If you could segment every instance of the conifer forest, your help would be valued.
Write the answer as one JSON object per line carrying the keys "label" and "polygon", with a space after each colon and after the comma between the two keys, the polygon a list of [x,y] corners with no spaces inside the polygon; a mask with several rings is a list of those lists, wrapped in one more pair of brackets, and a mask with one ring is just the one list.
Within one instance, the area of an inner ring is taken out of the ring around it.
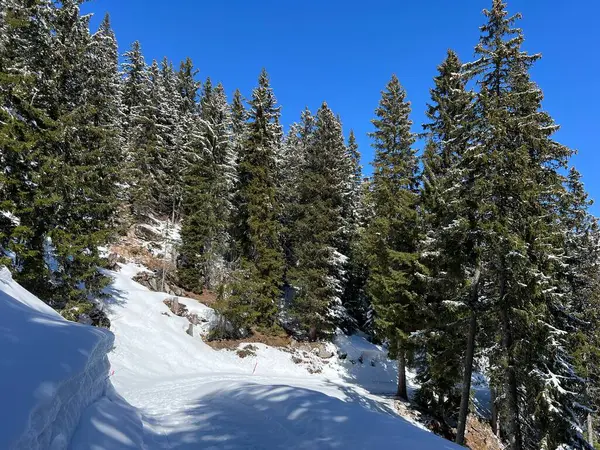
{"label": "conifer forest", "polygon": [[[106,248],[135,225],[156,217],[180,232],[180,240],[162,254],[162,276],[191,294],[212,296],[219,319],[208,340],[239,340],[254,336],[291,336],[302,342],[328,342],[336,332],[361,333],[385,348],[398,366],[397,397],[408,402],[407,373],[412,370],[419,387],[409,400],[446,427],[457,444],[464,445],[468,415],[473,413],[472,379],[476,374],[488,380],[491,412],[488,424],[508,450],[593,449],[600,436],[600,231],[579,172],[571,162],[574,151],[553,138],[559,126],[542,107],[543,91],[530,73],[541,55],[525,51],[520,19],[503,0],[490,0],[481,18],[480,37],[471,55],[459,55],[451,49],[438,65],[427,105],[413,105],[401,79],[392,73],[372,111],[372,171],[362,167],[356,136],[324,101],[318,109],[297,111],[297,121],[289,126],[281,121],[280,108],[266,68],[258,74],[253,92],[228,91],[216,80],[201,78],[193,61],[145,60],[141,42],[134,42],[121,55],[108,14],[97,29],[90,30],[90,16],[80,13],[81,0],[0,0],[0,264],[7,267],[16,281],[71,321],[91,313],[108,286]],[[427,123],[412,124],[412,108],[426,109]]]}

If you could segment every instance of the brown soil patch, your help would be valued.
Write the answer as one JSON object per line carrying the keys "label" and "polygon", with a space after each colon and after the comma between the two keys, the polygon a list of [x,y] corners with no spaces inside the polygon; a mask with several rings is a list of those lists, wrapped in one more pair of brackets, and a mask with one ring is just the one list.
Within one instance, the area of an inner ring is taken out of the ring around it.
{"label": "brown soil patch", "polygon": [[243,343],[261,343],[272,347],[283,348],[288,348],[291,343],[290,337],[286,335],[267,335],[256,331],[254,334],[246,338],[237,340],[225,340],[205,341],[211,348],[218,350],[224,349],[231,350],[235,350]]}
{"label": "brown soil patch", "polygon": [[198,301],[199,302],[204,304],[208,306],[212,306],[217,300],[217,294],[211,291],[204,290],[202,294],[198,294],[191,292],[185,291],[185,295]]}

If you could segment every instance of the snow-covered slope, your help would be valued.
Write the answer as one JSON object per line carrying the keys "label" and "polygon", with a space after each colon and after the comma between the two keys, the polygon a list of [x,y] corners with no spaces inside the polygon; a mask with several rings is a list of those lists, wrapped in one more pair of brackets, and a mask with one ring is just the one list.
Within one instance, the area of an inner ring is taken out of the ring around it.
{"label": "snow-covered slope", "polygon": [[109,366],[107,355],[112,346],[113,336],[109,331],[68,322],[46,305],[15,282],[6,268],[0,268],[0,449],[50,449],[55,450],[66,448],[85,408],[103,395],[106,389]]}
{"label": "snow-covered slope", "polygon": [[[107,307],[116,338],[114,351],[109,354],[113,370],[112,382],[119,394],[142,414],[144,427],[142,437],[134,422],[113,420],[119,414],[101,408],[87,413],[79,428],[72,448],[95,450],[121,448],[141,448],[140,439],[145,449],[311,449],[334,448],[357,449],[373,448],[434,449],[455,449],[455,445],[415,426],[397,415],[390,400],[370,394],[356,383],[368,377],[366,364],[360,368],[349,360],[359,356],[351,354],[343,364],[333,357],[322,365],[322,374],[310,374],[305,365],[294,363],[290,352],[255,343],[257,353],[242,359],[235,352],[214,350],[197,337],[187,336],[188,320],[173,315],[163,303],[167,295],[151,292],[130,279],[141,267],[126,264],[119,273],[110,273],[114,278]],[[213,310],[190,299],[179,299],[191,311],[209,320]],[[375,347],[357,339],[340,345],[357,348],[361,345],[368,356],[376,356]],[[388,385],[393,387],[395,372],[388,366]],[[368,368],[377,371],[369,362]]]}
{"label": "snow-covered slope", "polygon": [[[344,361],[335,357],[323,360],[312,353],[298,364],[298,354],[256,343],[254,353],[242,359],[233,351],[212,349],[197,336],[187,335],[188,319],[173,315],[164,303],[167,294],[151,292],[130,279],[141,267],[126,264],[120,272],[110,273],[114,278],[106,305],[114,333],[66,321],[12,280],[7,270],[0,270],[0,343],[2,378],[0,390],[0,449],[102,450],[139,449],[260,449],[393,448],[433,450],[458,448],[453,444],[417,427],[397,415],[391,400],[369,393],[394,388],[395,368],[381,349],[368,343],[359,336],[348,338],[340,336],[330,348],[348,354]],[[215,316],[211,309],[193,300],[179,299],[194,313],[209,323]]]}

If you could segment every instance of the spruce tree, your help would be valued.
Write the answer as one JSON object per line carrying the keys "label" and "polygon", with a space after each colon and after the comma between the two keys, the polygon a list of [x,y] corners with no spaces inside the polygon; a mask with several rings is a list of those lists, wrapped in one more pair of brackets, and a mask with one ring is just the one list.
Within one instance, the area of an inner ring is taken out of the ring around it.
{"label": "spruce tree", "polygon": [[562,293],[569,296],[570,300],[563,321],[565,328],[569,333],[567,343],[568,353],[573,359],[573,364],[578,374],[585,379],[585,383],[580,384],[579,402],[587,406],[587,410],[579,411],[586,423],[586,435],[588,443],[593,447],[596,440],[596,430],[598,426],[594,419],[600,407],[600,377],[600,304],[599,237],[597,219],[590,214],[589,209],[592,203],[587,194],[578,171],[573,166],[569,171],[565,185],[567,190],[562,199],[564,206],[562,218],[565,246],[565,262],[563,275],[565,285],[562,289]]}
{"label": "spruce tree", "polygon": [[345,201],[345,216],[347,227],[347,250],[348,259],[345,266],[346,280],[342,302],[352,322],[350,329],[364,329],[368,320],[369,304],[365,289],[367,273],[367,267],[365,263],[365,255],[363,255],[359,237],[365,224],[362,209],[363,198],[362,167],[360,161],[360,154],[354,131],[350,130],[347,146],[347,151],[350,164],[350,178],[348,182],[348,189]]}
{"label": "spruce tree", "polygon": [[503,433],[511,449],[550,447],[555,448],[561,445],[582,446],[582,439],[572,407],[578,403],[571,393],[576,391],[577,379],[570,359],[565,352],[563,324],[558,312],[566,310],[568,298],[561,293],[561,268],[564,263],[564,242],[560,225],[563,208],[557,200],[564,194],[564,177],[561,173],[572,151],[551,139],[557,128],[550,116],[541,109],[542,92],[529,78],[529,69],[540,56],[528,54],[520,49],[523,42],[522,31],[514,26],[520,15],[509,17],[502,0],[494,0],[491,9],[484,12],[489,21],[482,27],[483,34],[476,49],[479,59],[466,66],[467,73],[477,79],[480,89],[477,99],[478,131],[476,137],[487,165],[479,176],[488,181],[489,187],[481,207],[485,217],[485,255],[488,275],[492,285],[487,295],[493,300],[493,312],[499,331],[492,358],[500,363],[491,366],[492,384],[500,390]]}
{"label": "spruce tree", "polygon": [[[280,210],[277,193],[277,169],[276,162],[282,137],[282,131],[279,119],[280,112],[267,73],[263,70],[249,102],[248,122],[245,126],[243,143],[239,149],[237,171],[238,175],[235,200],[236,210],[234,236],[240,256],[239,267],[234,273],[224,295],[224,303],[220,310],[234,325],[236,332],[249,332],[254,326],[271,332],[276,326],[280,300],[282,292],[284,261],[280,242],[281,226],[279,222]],[[239,110],[234,115],[234,125],[238,124]]]}
{"label": "spruce tree", "polygon": [[297,219],[299,196],[299,184],[303,168],[306,162],[308,146],[314,134],[315,118],[307,107],[302,113],[300,122],[292,124],[288,133],[281,147],[279,174],[279,191],[280,201],[283,206],[281,213],[281,222],[283,227],[282,240],[286,263],[285,276],[287,297],[289,298],[291,290],[289,286],[288,273],[290,269],[295,266],[297,262],[294,252],[294,241],[299,240],[293,233],[297,230],[293,227]]}
{"label": "spruce tree", "polygon": [[[426,237],[421,245],[422,258],[429,271],[426,293],[427,332],[419,339],[421,345],[419,371],[420,390],[419,397],[439,418],[454,417],[458,408],[456,402],[460,397],[460,408],[458,412],[457,443],[463,444],[466,421],[469,408],[471,378],[479,318],[485,307],[481,300],[483,263],[480,257],[482,241],[482,220],[479,207],[485,181],[478,178],[480,148],[472,142],[474,112],[471,93],[467,92],[461,73],[462,65],[454,51],[448,51],[447,57],[439,67],[426,114],[429,120],[424,126],[427,142],[423,157],[424,174],[421,195],[422,226]],[[462,389],[459,396],[457,387],[462,373]]]}
{"label": "spruce tree", "polygon": [[230,229],[231,205],[230,201],[233,175],[231,164],[231,118],[223,87],[220,85],[214,88],[210,79],[206,79],[201,98],[199,152],[186,177],[186,188],[184,208],[185,215],[183,223],[181,237],[179,278],[188,289],[201,293],[203,288],[214,289],[223,281],[230,256],[231,239],[229,233]]}
{"label": "spruce tree", "polygon": [[398,359],[398,396],[407,400],[406,371],[406,358],[409,351],[409,334],[419,328],[421,304],[417,246],[420,239],[417,220],[418,188],[418,164],[414,145],[415,137],[411,130],[410,105],[406,100],[406,94],[395,74],[383,92],[373,123],[375,130],[371,135],[375,152],[374,170],[370,195],[374,215],[365,233],[366,247],[368,253],[369,275],[367,286],[375,312],[376,327],[381,337],[389,342],[390,354]]}
{"label": "spruce tree", "polygon": [[48,67],[47,58],[51,51],[50,26],[55,11],[48,2],[40,2],[30,5],[25,5],[18,1],[5,0],[0,9],[0,93],[0,146],[0,163],[3,169],[0,173],[0,208],[3,212],[0,216],[0,247],[2,263],[14,269],[13,274],[17,280],[33,291],[41,294],[50,290],[50,273],[44,261],[44,244],[48,226],[44,221],[54,209],[59,200],[55,195],[39,189],[43,171],[47,166],[48,157],[43,143],[51,139],[54,125],[44,109],[44,98],[38,95],[38,88],[47,84],[42,78]]}
{"label": "spruce tree", "polygon": [[298,185],[298,195],[292,227],[292,246],[295,262],[289,271],[289,281],[295,292],[292,310],[301,327],[312,341],[333,331],[334,326],[340,318],[341,308],[341,297],[344,287],[344,266],[347,256],[340,252],[343,240],[344,216],[344,198],[347,192],[348,170],[350,163],[339,120],[324,102],[317,114],[314,129],[309,138],[304,161],[300,166]]}
{"label": "spruce tree", "polygon": [[149,214],[153,206],[148,178],[150,173],[153,158],[150,152],[150,143],[155,140],[155,132],[150,132],[153,127],[153,115],[149,114],[150,100],[149,94],[150,88],[149,73],[141,49],[141,44],[137,41],[132,44],[130,50],[124,54],[122,100],[125,117],[123,126],[126,157],[127,183],[129,184],[128,195],[130,205],[133,214],[138,217]]}
{"label": "spruce tree", "polygon": [[[90,309],[89,299],[99,295],[108,281],[97,269],[101,263],[98,247],[106,243],[113,230],[114,216],[117,204],[117,165],[120,160],[120,149],[116,125],[108,116],[118,110],[118,97],[107,98],[102,90],[114,90],[116,61],[109,58],[116,56],[114,42],[110,38],[110,30],[106,21],[103,30],[109,37],[102,45],[103,50],[98,50],[89,32],[89,16],[81,16],[78,1],[63,1],[56,14],[54,25],[52,60],[54,68],[53,96],[49,111],[58,131],[50,148],[53,160],[59,169],[53,178],[44,181],[44,185],[60,197],[61,206],[51,218],[45,218],[52,227],[48,235],[47,257],[54,261],[52,298],[58,307],[65,307],[64,315],[74,318]],[[97,53],[107,53],[105,61],[97,61]],[[97,63],[90,72],[91,61]]]}

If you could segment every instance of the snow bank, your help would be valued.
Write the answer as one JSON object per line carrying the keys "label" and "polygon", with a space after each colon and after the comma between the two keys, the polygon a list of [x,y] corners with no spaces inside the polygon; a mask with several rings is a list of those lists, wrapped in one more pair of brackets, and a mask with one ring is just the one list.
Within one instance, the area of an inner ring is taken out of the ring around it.
{"label": "snow bank", "polygon": [[109,366],[107,355],[113,344],[113,336],[109,331],[66,321],[57,313],[14,281],[6,268],[0,267],[0,276],[0,380],[0,449],[42,449],[61,450],[67,448],[84,409],[102,396],[106,389]]}

